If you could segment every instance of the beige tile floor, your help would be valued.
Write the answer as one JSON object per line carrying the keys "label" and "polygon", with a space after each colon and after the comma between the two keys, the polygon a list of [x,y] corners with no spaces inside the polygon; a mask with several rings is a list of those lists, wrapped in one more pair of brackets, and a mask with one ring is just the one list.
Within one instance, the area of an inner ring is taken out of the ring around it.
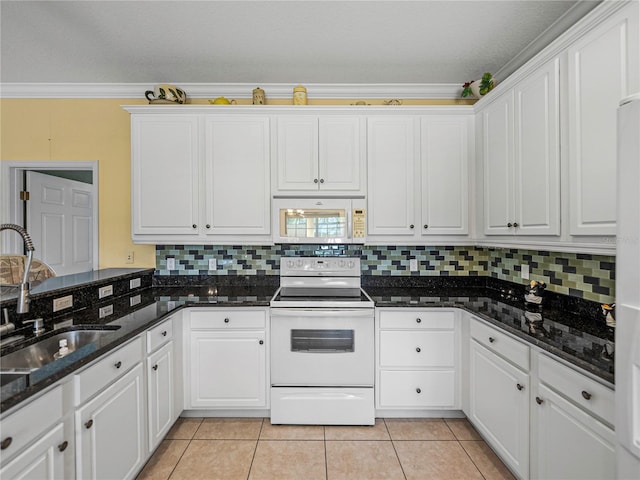
{"label": "beige tile floor", "polygon": [[139,475],[137,479],[178,480],[238,479],[259,480],[263,479],[292,480],[367,480],[384,479],[421,480],[514,479],[511,474],[466,419],[377,419],[375,426],[365,427],[333,426],[272,426],[267,418],[182,418],[177,421]]}

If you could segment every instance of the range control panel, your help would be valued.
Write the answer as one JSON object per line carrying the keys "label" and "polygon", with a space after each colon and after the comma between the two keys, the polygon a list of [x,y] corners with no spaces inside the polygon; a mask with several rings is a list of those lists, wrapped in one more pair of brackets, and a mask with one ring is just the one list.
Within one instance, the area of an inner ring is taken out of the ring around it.
{"label": "range control panel", "polygon": [[340,276],[342,277],[347,276],[360,277],[360,257],[281,257],[281,276]]}

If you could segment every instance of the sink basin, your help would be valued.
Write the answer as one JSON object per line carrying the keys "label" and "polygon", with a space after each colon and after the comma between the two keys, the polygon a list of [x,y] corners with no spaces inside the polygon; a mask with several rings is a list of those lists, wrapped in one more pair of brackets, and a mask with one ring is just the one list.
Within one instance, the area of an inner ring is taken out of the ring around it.
{"label": "sink basin", "polygon": [[59,352],[59,342],[63,339],[67,339],[68,354],[60,359],[70,357],[77,358],[82,353],[89,353],[97,349],[96,343],[105,335],[110,333],[115,329],[98,329],[65,331],[43,339],[11,353],[0,357],[0,370],[3,375],[10,372],[23,373],[30,373],[58,360],[55,355]]}

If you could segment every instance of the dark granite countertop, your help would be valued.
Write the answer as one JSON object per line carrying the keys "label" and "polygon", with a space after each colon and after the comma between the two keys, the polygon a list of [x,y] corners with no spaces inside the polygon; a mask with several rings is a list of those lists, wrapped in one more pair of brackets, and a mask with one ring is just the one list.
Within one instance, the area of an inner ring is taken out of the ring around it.
{"label": "dark granite countertop", "polygon": [[[408,283],[398,287],[388,287],[389,283],[364,283],[364,289],[372,297],[377,307],[449,307],[462,308],[482,319],[507,331],[528,342],[554,354],[608,382],[613,383],[613,336],[610,330],[575,305],[559,306],[556,301],[539,312],[526,311],[518,291],[502,291],[476,279],[461,284],[459,280],[416,285]],[[100,335],[99,340],[80,354],[63,358],[31,374],[29,386],[18,380],[2,386],[0,412],[4,413],[26,399],[105,354],[162,321],[171,313],[183,307],[213,306],[230,308],[237,307],[267,306],[278,287],[272,278],[263,283],[244,282],[240,285],[225,284],[201,286],[160,283],[153,287],[144,287],[129,294],[107,299],[72,313],[44,319],[47,332],[38,339],[71,329],[100,329],[105,325],[119,328]],[[2,356],[37,340],[29,337],[30,329],[24,328],[13,333],[28,335],[23,342],[2,348]],[[113,305],[113,313],[103,318],[99,316],[100,308],[108,305]],[[542,321],[537,318],[541,313]]]}
{"label": "dark granite countertop", "polygon": [[609,383],[614,384],[614,334],[606,325],[585,314],[569,312],[550,306],[545,306],[540,309],[526,309],[522,296],[503,292],[488,288],[415,288],[366,287],[365,290],[374,301],[377,307],[450,307],[461,308],[494,325],[593,374]]}

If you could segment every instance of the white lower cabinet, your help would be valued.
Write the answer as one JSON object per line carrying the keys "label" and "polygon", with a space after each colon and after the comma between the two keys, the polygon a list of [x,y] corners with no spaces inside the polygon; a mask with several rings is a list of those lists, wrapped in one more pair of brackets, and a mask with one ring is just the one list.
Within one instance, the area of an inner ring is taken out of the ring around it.
{"label": "white lower cabinet", "polygon": [[210,309],[200,308],[191,310],[186,314],[188,319],[184,326],[188,331],[188,353],[186,357],[186,368],[185,409],[223,408],[227,409],[246,408],[267,408],[267,402],[267,317],[267,310],[263,308],[251,309]]}
{"label": "white lower cabinet", "polygon": [[63,417],[63,386],[57,386],[7,417],[2,419],[0,450],[0,456],[2,463],[0,470],[0,478],[6,480],[27,478],[32,479],[56,479],[67,478],[73,475],[72,470],[65,468],[65,457],[73,454],[73,443],[72,438],[68,438]]}
{"label": "white lower cabinet", "polygon": [[456,311],[439,309],[428,310],[411,308],[378,308],[376,315],[377,368],[376,409],[425,409],[444,410],[460,408],[459,369],[459,323]]}
{"label": "white lower cabinet", "polygon": [[[472,319],[471,329],[470,362],[469,417],[471,421],[509,468],[521,478],[525,479],[529,477],[529,373],[513,364],[483,344],[485,340],[485,329],[478,331],[473,328],[477,321]],[[504,345],[510,342],[520,345],[528,350],[528,347],[509,337],[498,337],[495,330],[496,335],[486,337],[489,344]],[[494,330],[481,325],[493,334]],[[505,350],[511,351],[510,344]]]}
{"label": "white lower cabinet", "polygon": [[104,382],[105,389],[77,409],[75,415],[76,443],[76,470],[77,478],[88,479],[123,479],[134,478],[146,460],[147,452],[145,441],[146,414],[144,400],[144,373],[141,361],[142,351],[142,340],[138,338],[126,346],[121,348],[78,375],[80,384],[87,373],[98,373],[107,368],[118,372],[126,363],[126,357],[137,351],[137,361],[127,373],[119,374],[114,383]]}
{"label": "white lower cabinet", "polygon": [[532,406],[532,477],[538,479],[580,480],[614,478],[615,472],[615,434],[612,428],[600,418],[612,416],[614,392],[606,387],[544,355],[539,355],[539,379],[535,388],[535,402]]}
{"label": "white lower cabinet", "polygon": [[149,450],[153,451],[165,436],[176,419],[174,415],[174,357],[173,342],[169,342],[147,358],[147,383]]}

